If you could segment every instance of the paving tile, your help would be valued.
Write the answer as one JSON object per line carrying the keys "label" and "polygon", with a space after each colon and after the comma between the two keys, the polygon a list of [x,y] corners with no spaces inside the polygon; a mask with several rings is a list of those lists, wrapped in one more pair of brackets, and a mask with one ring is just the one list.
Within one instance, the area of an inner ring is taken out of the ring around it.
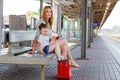
{"label": "paving tile", "polygon": [[[120,80],[120,67],[116,61],[107,47],[101,37],[97,37],[94,39],[94,43],[92,43],[93,48],[87,48],[87,58],[89,59],[79,59],[81,55],[81,47],[79,46],[73,49],[72,50],[71,52],[74,59],[77,63],[81,65],[81,68],[79,69],[72,68],[72,76],[70,80]],[[0,80],[40,80],[40,66],[22,65],[17,65],[19,66],[12,65],[0,64]],[[48,66],[45,67],[45,80],[57,80],[56,76],[57,74],[57,61],[55,60],[51,60],[49,66]]]}

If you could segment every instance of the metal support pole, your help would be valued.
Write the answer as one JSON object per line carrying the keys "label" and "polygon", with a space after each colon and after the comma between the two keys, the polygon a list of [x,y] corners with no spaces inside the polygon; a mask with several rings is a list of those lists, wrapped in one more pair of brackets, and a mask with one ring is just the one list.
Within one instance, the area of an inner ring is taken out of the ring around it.
{"label": "metal support pole", "polygon": [[2,34],[3,22],[3,0],[0,0],[0,50],[2,47]]}
{"label": "metal support pole", "polygon": [[94,21],[93,16],[94,15],[93,11],[93,7],[91,5],[91,44],[93,41],[93,25]]}
{"label": "metal support pole", "polygon": [[81,42],[82,40],[81,45],[81,58],[86,58],[86,12],[87,4],[87,0],[82,0],[82,38]]}
{"label": "metal support pole", "polygon": [[41,14],[43,6],[43,0],[40,0],[40,13],[39,17],[41,20]]}
{"label": "metal support pole", "polygon": [[59,37],[61,34],[61,4],[59,4],[58,7],[58,18],[57,23],[58,27],[57,25],[57,30]]}
{"label": "metal support pole", "polygon": [[88,8],[89,16],[89,20],[88,25],[89,23],[88,28],[88,46],[90,49],[91,45],[91,24],[90,26],[91,22],[91,7]]}

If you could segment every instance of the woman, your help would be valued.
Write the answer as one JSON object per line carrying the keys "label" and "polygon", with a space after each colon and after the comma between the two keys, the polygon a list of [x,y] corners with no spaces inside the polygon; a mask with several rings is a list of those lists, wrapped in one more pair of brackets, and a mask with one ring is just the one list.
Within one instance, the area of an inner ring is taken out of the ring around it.
{"label": "woman", "polygon": [[[53,32],[52,28],[53,22],[53,12],[50,6],[46,6],[43,8],[42,15],[42,19],[40,19],[40,20],[37,25],[37,26],[41,24],[42,23],[47,24],[47,27],[49,27],[49,36],[51,36]],[[71,66],[74,67],[79,68],[80,67],[73,59],[71,55],[70,50],[67,44],[68,42],[64,39],[61,38],[54,41],[57,43],[58,43],[61,49],[61,52],[64,54],[62,55],[67,57],[65,58],[68,58],[71,62]],[[35,38],[33,44],[32,53],[35,53],[35,51],[37,43],[38,38],[40,34],[40,32],[38,29],[36,32]]]}

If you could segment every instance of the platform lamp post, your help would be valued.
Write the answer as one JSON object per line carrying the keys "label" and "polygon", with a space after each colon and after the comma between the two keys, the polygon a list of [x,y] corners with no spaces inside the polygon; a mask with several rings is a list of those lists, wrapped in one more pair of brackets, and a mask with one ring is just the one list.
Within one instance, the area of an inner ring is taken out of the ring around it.
{"label": "platform lamp post", "polygon": [[2,47],[2,34],[3,22],[3,0],[0,0],[0,50]]}
{"label": "platform lamp post", "polygon": [[82,59],[86,58],[86,18],[87,4],[87,0],[82,0],[82,34],[81,47],[81,57]]}

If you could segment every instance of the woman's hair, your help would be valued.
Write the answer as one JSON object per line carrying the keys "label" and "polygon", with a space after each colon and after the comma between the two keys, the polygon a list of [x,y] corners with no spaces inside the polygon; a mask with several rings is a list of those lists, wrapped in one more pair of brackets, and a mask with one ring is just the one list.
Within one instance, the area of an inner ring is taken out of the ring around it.
{"label": "woman's hair", "polygon": [[[42,11],[42,17],[43,19],[46,23],[47,25],[49,23],[51,28],[52,28],[53,22],[53,12],[51,7],[49,6],[45,6]],[[46,9],[49,9],[47,8],[51,9],[52,13],[50,18],[47,22],[46,14],[45,13]]]}
{"label": "woman's hair", "polygon": [[42,23],[38,26],[39,30],[42,30],[42,28],[49,28],[45,25],[47,24]]}

